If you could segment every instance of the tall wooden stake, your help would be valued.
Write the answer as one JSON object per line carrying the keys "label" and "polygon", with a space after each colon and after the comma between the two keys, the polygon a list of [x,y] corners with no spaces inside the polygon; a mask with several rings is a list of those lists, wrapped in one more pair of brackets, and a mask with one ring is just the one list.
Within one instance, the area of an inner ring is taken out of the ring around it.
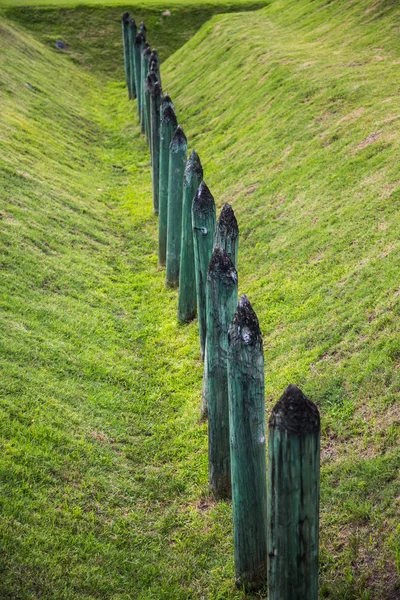
{"label": "tall wooden stake", "polygon": [[232,207],[227,202],[223,207],[217,222],[214,237],[214,246],[219,245],[222,249],[223,247],[234,264],[236,269],[238,268],[238,249],[239,233],[238,224]]}
{"label": "tall wooden stake", "polygon": [[187,150],[187,140],[181,127],[178,126],[172,138],[170,146],[168,186],[168,204],[167,227],[166,279],[167,286],[172,287],[178,287],[179,283],[179,274],[181,242],[182,220],[183,184],[183,180],[186,162]]}
{"label": "tall wooden stake", "polygon": [[290,385],[273,409],[269,422],[268,509],[268,600],[318,600],[318,560],[319,514],[320,446],[320,418],[318,408],[296,386]]}
{"label": "tall wooden stake", "polygon": [[141,96],[142,94],[141,103],[141,127],[142,133],[146,133],[146,138],[148,141],[148,133],[146,130],[146,112],[145,91],[146,81],[147,75],[149,71],[148,66],[150,53],[150,49],[149,44],[145,42],[144,48],[141,54],[141,75],[142,79],[141,84]]}
{"label": "tall wooden stake", "polygon": [[128,35],[129,57],[129,82],[130,96],[132,99],[136,98],[136,88],[135,73],[134,50],[134,43],[136,36],[137,29],[135,21],[132,17],[131,19],[130,17],[128,25]]}
{"label": "tall wooden stake", "polygon": [[147,120],[147,125],[149,134],[150,158],[152,162],[152,147],[151,124],[151,95],[153,91],[154,85],[157,81],[155,73],[149,73],[146,78],[145,88],[145,92],[144,96],[146,104],[146,109],[145,113]]}
{"label": "tall wooden stake", "polygon": [[203,178],[203,169],[199,158],[196,152],[192,151],[186,165],[184,177],[183,196],[182,231],[180,266],[179,293],[178,310],[178,319],[182,322],[188,322],[195,318],[196,314],[196,284],[193,240],[192,221],[192,217],[191,213],[193,200],[199,186]]}
{"label": "tall wooden stake", "polygon": [[130,66],[129,43],[129,35],[128,31],[129,23],[129,12],[124,12],[122,19],[122,37],[123,41],[124,61],[126,82],[128,90],[129,98],[131,98],[130,77]]}
{"label": "tall wooden stake", "polygon": [[192,209],[192,223],[194,248],[197,306],[200,336],[200,345],[201,355],[204,360],[206,335],[206,287],[207,271],[211,257],[213,248],[213,239],[216,221],[216,212],[214,199],[209,189],[204,181],[200,185],[193,200]]}
{"label": "tall wooden stake", "polygon": [[214,250],[208,268],[206,290],[207,324],[207,340],[206,347],[207,375],[205,383],[207,387],[208,409],[208,442],[209,482],[210,490],[216,499],[231,499],[230,441],[229,428],[228,377],[227,364],[228,342],[228,329],[237,305],[238,295],[238,277],[235,267],[225,251],[217,246]]}
{"label": "tall wooden stake", "polygon": [[167,233],[168,213],[168,180],[169,174],[170,144],[174,133],[177,127],[177,120],[173,108],[168,104],[164,102],[165,96],[161,106],[160,146],[159,195],[159,212],[158,235],[158,261],[160,266],[165,266],[166,262]]}
{"label": "tall wooden stake", "polygon": [[152,181],[153,185],[153,205],[154,213],[158,215],[159,209],[159,183],[160,149],[160,117],[161,95],[161,90],[159,82],[156,82],[150,91],[151,132]]}
{"label": "tall wooden stake", "polygon": [[143,36],[140,32],[136,37],[134,43],[134,71],[135,77],[136,93],[139,119],[141,114],[141,85],[142,81],[141,72],[141,54],[143,50],[145,40]]}
{"label": "tall wooden stake", "polygon": [[265,414],[264,385],[264,364],[262,338],[257,317],[245,295],[241,298],[229,329],[228,373],[231,452],[232,498],[234,533],[235,576],[237,586],[255,590],[259,588],[267,581],[267,512]]}

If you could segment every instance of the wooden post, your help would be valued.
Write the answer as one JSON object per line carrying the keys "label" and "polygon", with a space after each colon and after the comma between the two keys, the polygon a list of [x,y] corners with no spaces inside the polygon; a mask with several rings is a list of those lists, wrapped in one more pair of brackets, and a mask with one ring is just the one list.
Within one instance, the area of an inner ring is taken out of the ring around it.
{"label": "wooden post", "polygon": [[240,300],[228,332],[229,345],[228,358],[229,412],[230,423],[232,491],[232,500],[234,531],[235,578],[237,586],[254,591],[267,582],[267,516],[265,410],[264,387],[264,362],[262,338],[257,317],[247,298],[244,294]]}
{"label": "wooden post", "polygon": [[157,81],[156,77],[154,73],[149,73],[146,78],[144,98],[146,103],[146,107],[145,114],[147,121],[146,127],[148,128],[149,134],[150,158],[152,161],[152,151],[151,128],[151,95],[154,85]]}
{"label": "wooden post", "polygon": [[144,40],[143,36],[140,32],[136,37],[134,43],[134,69],[135,77],[136,93],[139,119],[141,114],[141,84],[142,80],[141,73],[141,55],[144,45]]}
{"label": "wooden post", "polygon": [[227,359],[228,347],[228,329],[236,309],[238,298],[238,276],[233,263],[225,251],[217,246],[214,250],[208,268],[206,290],[207,320],[207,341],[206,345],[207,377],[205,383],[207,387],[208,409],[208,442],[209,482],[210,490],[216,499],[231,499],[231,482],[228,383]]}
{"label": "wooden post", "polygon": [[182,322],[188,322],[195,318],[197,305],[196,300],[196,286],[192,223],[192,217],[191,213],[193,200],[199,186],[203,178],[203,170],[199,157],[195,151],[192,151],[186,165],[184,177],[183,193],[182,224],[182,232],[180,266],[178,313],[178,319]]}
{"label": "wooden post", "polygon": [[214,246],[218,245],[225,250],[235,266],[236,270],[238,267],[238,251],[239,231],[237,221],[232,208],[227,202],[223,207],[217,222],[214,237]]}
{"label": "wooden post", "polygon": [[204,360],[206,335],[206,287],[207,271],[211,257],[213,248],[213,239],[216,221],[216,212],[214,199],[209,189],[204,181],[200,185],[193,200],[192,209],[192,223],[194,250],[197,304],[198,319],[199,323],[201,356]]}
{"label": "wooden post", "polygon": [[168,179],[169,175],[170,145],[173,135],[177,127],[177,121],[174,110],[163,99],[161,107],[160,147],[159,192],[158,253],[158,261],[160,266],[165,266],[166,262],[167,233],[168,213]]}
{"label": "wooden post", "polygon": [[166,265],[166,283],[168,287],[178,287],[179,283],[179,274],[182,222],[183,180],[186,162],[187,150],[187,140],[181,127],[178,126],[173,136],[170,144],[169,161],[168,190],[167,240]]}
{"label": "wooden post", "polygon": [[129,12],[124,12],[122,19],[122,35],[123,43],[124,61],[126,81],[127,86],[128,90],[129,98],[131,98],[130,75],[130,66],[129,43],[129,35],[128,31],[129,23]]}
{"label": "wooden post", "polygon": [[141,75],[142,79],[141,86],[141,96],[142,94],[141,103],[141,127],[142,133],[146,133],[146,138],[148,141],[148,133],[146,130],[146,114],[145,91],[146,81],[147,75],[149,71],[148,66],[150,53],[150,49],[149,44],[145,42],[144,48],[141,54]]}
{"label": "wooden post", "polygon": [[153,209],[155,214],[158,214],[159,210],[159,183],[160,149],[160,117],[161,95],[162,94],[159,82],[157,80],[150,91],[151,134],[152,179],[153,197]]}
{"label": "wooden post", "polygon": [[129,73],[129,80],[130,98],[132,99],[136,98],[136,88],[135,73],[134,50],[134,43],[136,36],[137,29],[135,21],[132,17],[131,19],[130,17],[128,25],[128,35],[129,57],[129,66],[130,64]]}
{"label": "wooden post", "polygon": [[290,385],[272,410],[269,423],[268,508],[268,600],[318,600],[318,551],[319,529],[319,486],[320,464],[320,418],[318,408],[295,385]]}

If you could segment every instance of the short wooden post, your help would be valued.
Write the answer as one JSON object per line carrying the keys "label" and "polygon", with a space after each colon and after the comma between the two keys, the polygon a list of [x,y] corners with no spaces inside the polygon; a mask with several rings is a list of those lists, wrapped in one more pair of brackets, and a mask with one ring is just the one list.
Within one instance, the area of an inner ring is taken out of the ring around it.
{"label": "short wooden post", "polygon": [[232,207],[227,202],[223,207],[217,222],[214,237],[214,246],[218,245],[225,250],[235,266],[236,270],[238,267],[238,249],[239,233],[238,224]]}
{"label": "short wooden post", "polygon": [[182,220],[183,180],[186,162],[187,150],[187,140],[181,127],[178,126],[172,138],[170,145],[168,187],[167,241],[166,264],[166,283],[168,287],[178,287],[179,283],[179,274],[181,242]]}
{"label": "short wooden post", "polygon": [[161,95],[162,94],[159,82],[157,80],[150,91],[150,105],[151,119],[150,123],[151,129],[151,137],[152,177],[153,199],[153,209],[155,214],[158,214],[159,210],[159,183],[160,149],[160,117]]}
{"label": "short wooden post", "polygon": [[207,340],[206,347],[207,375],[205,383],[207,388],[208,408],[208,444],[209,482],[210,490],[216,499],[231,499],[231,482],[228,383],[227,359],[228,347],[228,329],[236,309],[238,297],[238,276],[233,263],[225,251],[217,246],[214,250],[208,268],[206,290],[207,316]]}
{"label": "short wooden post", "polygon": [[234,531],[235,578],[237,586],[253,590],[259,589],[267,580],[267,501],[266,478],[266,448],[263,345],[258,319],[247,298],[244,294],[240,300],[229,329],[228,372],[231,464],[232,484],[232,500]]}
{"label": "short wooden post", "polygon": [[318,408],[295,385],[290,385],[273,409],[269,420],[268,511],[268,600],[318,600],[319,499],[320,460],[320,418]]}
{"label": "short wooden post", "polygon": [[129,24],[129,12],[124,12],[122,19],[122,35],[123,43],[124,61],[126,82],[129,94],[129,98],[131,98],[130,79],[130,65],[128,28]]}
{"label": "short wooden post", "polygon": [[129,66],[130,64],[129,73],[129,80],[130,98],[132,99],[136,98],[136,89],[135,70],[134,47],[134,43],[136,36],[137,29],[135,21],[132,17],[131,19],[130,17],[128,25],[128,35],[129,57]]}
{"label": "short wooden post", "polygon": [[146,113],[145,92],[146,80],[149,70],[148,66],[150,53],[151,51],[148,43],[145,42],[144,48],[141,54],[141,75],[142,79],[141,86],[141,93],[142,97],[141,102],[141,127],[142,133],[146,133],[146,138],[148,141],[148,133],[146,130]]}
{"label": "short wooden post", "polygon": [[134,43],[134,68],[135,78],[136,92],[138,112],[140,119],[141,111],[141,84],[142,80],[141,73],[141,54],[143,50],[145,40],[140,32],[136,37]]}
{"label": "short wooden post", "polygon": [[198,319],[199,323],[201,357],[204,359],[206,336],[206,287],[207,271],[211,257],[213,248],[213,239],[216,222],[216,212],[214,199],[209,189],[204,181],[200,185],[197,191],[192,204],[192,223],[194,250],[197,304]]}
{"label": "short wooden post", "polygon": [[198,154],[193,150],[186,164],[183,189],[182,228],[182,234],[180,264],[179,295],[178,308],[178,319],[182,322],[188,322],[195,318],[197,305],[196,298],[196,284],[193,239],[192,222],[192,205],[194,197],[203,178],[203,169]]}
{"label": "short wooden post", "polygon": [[159,212],[158,235],[158,261],[160,266],[165,266],[166,262],[167,233],[168,213],[168,180],[169,174],[170,144],[174,133],[177,127],[177,120],[173,108],[168,104],[164,102],[165,96],[161,106],[160,146],[159,190]]}

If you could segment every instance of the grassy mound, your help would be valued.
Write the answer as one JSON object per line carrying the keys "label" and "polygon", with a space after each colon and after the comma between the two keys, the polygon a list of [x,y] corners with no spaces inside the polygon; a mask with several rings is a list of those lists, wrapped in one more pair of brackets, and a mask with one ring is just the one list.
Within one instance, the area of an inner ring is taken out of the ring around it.
{"label": "grassy mound", "polygon": [[[0,223],[2,282],[1,308],[0,475],[0,594],[1,598],[124,599],[245,598],[232,584],[233,571],[231,509],[228,503],[213,504],[208,497],[206,427],[198,422],[202,369],[199,359],[197,323],[184,328],[176,324],[177,293],[164,289],[164,273],[157,270],[156,220],[151,214],[149,155],[122,85],[101,72],[101,63],[89,72],[2,20],[0,111],[0,184],[3,198]],[[399,261],[398,220],[399,104],[397,87],[399,8],[388,2],[315,2],[279,0],[260,12],[216,17],[163,65],[164,84],[175,100],[179,119],[205,167],[205,177],[219,204],[232,202],[240,225],[239,287],[248,294],[258,314],[265,342],[267,400],[269,410],[289,382],[298,384],[321,408],[323,427],[321,522],[321,598],[395,600],[399,593],[398,465],[399,381]],[[96,61],[85,40],[73,58],[90,67]],[[48,43],[38,15],[37,26],[24,22]]]}

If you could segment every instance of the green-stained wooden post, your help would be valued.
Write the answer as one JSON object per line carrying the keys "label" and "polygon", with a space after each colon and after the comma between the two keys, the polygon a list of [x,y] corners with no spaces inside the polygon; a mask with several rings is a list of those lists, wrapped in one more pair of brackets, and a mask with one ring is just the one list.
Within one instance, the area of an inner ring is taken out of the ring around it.
{"label": "green-stained wooden post", "polygon": [[214,246],[219,246],[225,250],[237,269],[238,267],[238,249],[239,233],[238,224],[232,206],[226,203],[223,207],[217,222],[214,237]]}
{"label": "green-stained wooden post", "polygon": [[182,220],[183,184],[183,180],[186,162],[187,150],[187,140],[181,127],[178,126],[172,138],[170,145],[168,182],[168,204],[167,227],[166,277],[166,283],[168,287],[178,287],[179,283],[179,274],[181,242]]}
{"label": "green-stained wooden post", "polygon": [[141,108],[142,113],[141,116],[141,128],[142,132],[146,134],[147,142],[149,139],[149,133],[146,129],[147,118],[146,111],[146,102],[145,95],[146,81],[149,70],[148,68],[149,58],[151,50],[147,42],[145,42],[145,47],[141,54],[141,72],[142,80],[141,95],[142,93]]}
{"label": "green-stained wooden post", "polygon": [[192,222],[192,205],[194,197],[203,178],[203,170],[199,157],[195,151],[192,151],[186,165],[184,177],[182,217],[182,233],[179,284],[178,319],[182,322],[188,322],[195,318],[197,305],[196,298],[196,284],[193,239]]}
{"label": "green-stained wooden post", "polygon": [[159,82],[157,80],[150,91],[150,117],[151,139],[151,153],[152,175],[153,201],[153,209],[155,214],[158,214],[159,210],[159,178],[160,156],[160,111],[162,92]]}
{"label": "green-stained wooden post", "polygon": [[216,499],[231,499],[231,491],[230,442],[229,426],[228,375],[227,365],[228,343],[228,329],[237,306],[238,296],[238,276],[233,263],[225,251],[217,246],[214,250],[208,267],[206,290],[207,327],[206,358],[207,364],[205,385],[207,389],[206,393],[208,400],[208,441],[209,485],[212,493]]}
{"label": "green-stained wooden post", "polygon": [[192,204],[192,223],[194,250],[197,304],[198,319],[199,323],[201,357],[204,359],[206,336],[206,287],[207,271],[211,257],[213,248],[213,239],[216,222],[216,211],[214,199],[209,189],[204,181],[200,185],[197,191]]}
{"label": "green-stained wooden post", "polygon": [[237,586],[256,591],[266,583],[267,575],[267,501],[266,478],[266,447],[263,344],[258,319],[247,298],[244,294],[240,300],[229,329],[228,373],[230,434],[233,521],[234,527],[234,543],[235,577]]}
{"label": "green-stained wooden post", "polygon": [[129,95],[129,98],[131,98],[130,77],[130,66],[129,43],[129,35],[128,31],[129,23],[129,12],[124,12],[122,19],[122,35],[123,43],[124,61],[126,81],[127,86]]}
{"label": "green-stained wooden post", "polygon": [[141,84],[142,80],[141,73],[141,54],[143,50],[145,40],[140,32],[136,37],[134,43],[134,64],[136,92],[138,112],[140,119],[141,113]]}
{"label": "green-stained wooden post", "polygon": [[169,173],[170,145],[173,135],[177,127],[177,120],[173,109],[170,104],[164,101],[164,96],[161,107],[160,145],[159,194],[158,253],[158,261],[160,266],[165,266],[166,262],[167,233],[168,213],[168,181]]}
{"label": "green-stained wooden post", "polygon": [[152,161],[152,150],[151,127],[151,96],[154,86],[157,81],[156,75],[153,73],[149,73],[146,78],[145,91],[146,110],[145,114],[148,120],[147,126],[149,131],[150,158]]}
{"label": "green-stained wooden post", "polygon": [[128,25],[128,35],[129,57],[129,80],[130,98],[132,99],[136,98],[136,90],[135,69],[134,46],[134,42],[136,37],[137,29],[135,21],[132,17],[131,19],[130,17]]}
{"label": "green-stained wooden post", "polygon": [[318,554],[319,532],[319,490],[320,468],[320,418],[318,408],[296,386],[290,385],[273,409],[269,420],[268,479],[268,600],[318,600]]}

